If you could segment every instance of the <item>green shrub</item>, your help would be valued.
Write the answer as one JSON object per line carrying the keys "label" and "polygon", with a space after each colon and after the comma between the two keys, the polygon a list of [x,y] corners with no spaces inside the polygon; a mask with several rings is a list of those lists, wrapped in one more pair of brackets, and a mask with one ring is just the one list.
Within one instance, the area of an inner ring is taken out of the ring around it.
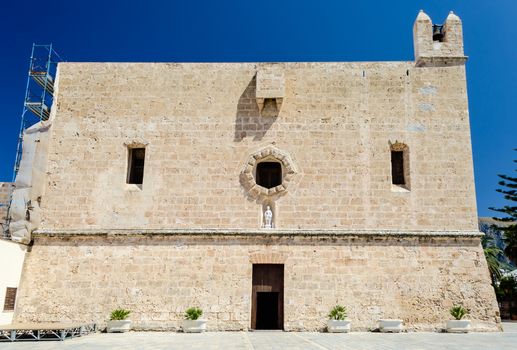
{"label": "green shrub", "polygon": [[185,319],[188,320],[196,320],[200,318],[203,313],[202,309],[196,307],[192,307],[188,309],[187,309],[185,313]]}
{"label": "green shrub", "polygon": [[517,300],[517,279],[510,276],[502,277],[498,284],[495,285],[496,294],[498,301],[508,301]]}
{"label": "green shrub", "polygon": [[112,311],[110,316],[110,320],[124,320],[128,317],[131,312],[130,310],[122,309],[116,309]]}
{"label": "green shrub", "polygon": [[460,320],[469,312],[463,306],[459,305],[455,306],[454,306],[450,309],[450,313],[456,320]]}
{"label": "green shrub", "polygon": [[330,312],[328,315],[329,319],[334,320],[345,320],[345,319],[347,315],[346,311],[346,307],[340,305],[336,305]]}

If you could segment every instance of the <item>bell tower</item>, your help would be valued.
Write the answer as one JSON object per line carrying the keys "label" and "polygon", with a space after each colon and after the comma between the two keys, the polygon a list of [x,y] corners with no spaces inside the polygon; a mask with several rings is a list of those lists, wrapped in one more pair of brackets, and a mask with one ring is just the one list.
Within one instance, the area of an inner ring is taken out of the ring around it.
{"label": "bell tower", "polygon": [[451,11],[447,17],[444,24],[433,24],[431,18],[421,9],[413,25],[415,61],[417,66],[446,66],[464,64],[467,58],[464,54],[463,43],[462,24],[460,18]]}

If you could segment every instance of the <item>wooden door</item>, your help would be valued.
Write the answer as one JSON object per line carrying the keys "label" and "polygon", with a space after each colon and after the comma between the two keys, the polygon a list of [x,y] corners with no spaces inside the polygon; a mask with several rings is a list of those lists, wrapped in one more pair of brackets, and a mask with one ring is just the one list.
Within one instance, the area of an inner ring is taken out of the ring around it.
{"label": "wooden door", "polygon": [[253,264],[252,289],[252,308],[251,329],[283,329],[283,312],[284,298],[283,294],[284,284],[284,264]]}

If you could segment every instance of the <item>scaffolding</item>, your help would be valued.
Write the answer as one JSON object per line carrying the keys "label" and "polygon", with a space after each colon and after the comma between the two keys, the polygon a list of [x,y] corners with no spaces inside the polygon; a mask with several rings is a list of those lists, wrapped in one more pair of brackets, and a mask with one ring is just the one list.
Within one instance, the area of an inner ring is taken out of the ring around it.
{"label": "scaffolding", "polygon": [[[54,85],[57,67],[57,64],[63,60],[53,48],[52,44],[45,45],[33,43],[32,47],[24,100],[17,146],[12,181],[14,183],[19,170],[22,156],[23,140],[23,136],[26,129],[41,121],[45,121],[49,119],[54,95]],[[9,237],[8,227],[10,220],[10,209],[12,198],[12,194],[7,207],[7,220],[4,230],[4,239]]]}
{"label": "scaffolding", "polygon": [[52,105],[54,92],[54,79],[56,72],[58,62],[63,61],[57,52],[53,49],[52,44],[44,45],[34,43],[32,47],[24,101],[19,135],[12,181],[14,182],[19,169],[21,159],[23,140],[23,134],[25,129],[39,122],[48,120],[50,116],[50,109]]}

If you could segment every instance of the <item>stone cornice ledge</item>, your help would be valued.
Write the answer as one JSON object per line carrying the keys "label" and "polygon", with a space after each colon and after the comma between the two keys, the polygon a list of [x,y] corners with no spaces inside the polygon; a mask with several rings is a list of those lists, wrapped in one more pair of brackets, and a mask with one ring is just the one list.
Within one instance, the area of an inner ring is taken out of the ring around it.
{"label": "stone cornice ledge", "polygon": [[150,236],[154,235],[161,236],[219,236],[281,237],[348,237],[352,236],[391,237],[482,237],[484,234],[478,231],[430,231],[422,230],[418,231],[394,230],[357,230],[331,229],[327,230],[323,229],[257,229],[253,230],[241,229],[67,229],[39,229],[33,232],[33,236],[58,236],[62,237],[79,236],[139,236],[143,235]]}

